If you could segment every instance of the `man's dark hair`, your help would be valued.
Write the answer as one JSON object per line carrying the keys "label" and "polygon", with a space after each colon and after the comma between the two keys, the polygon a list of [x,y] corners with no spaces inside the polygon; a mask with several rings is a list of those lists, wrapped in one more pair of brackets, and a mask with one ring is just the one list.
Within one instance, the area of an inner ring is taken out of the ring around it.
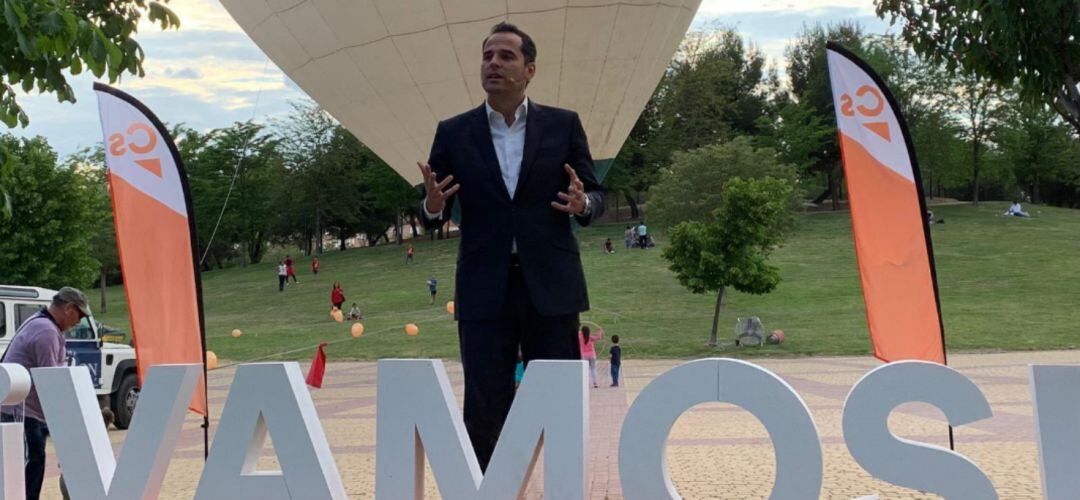
{"label": "man's dark hair", "polygon": [[611,338],[611,340],[613,344],[618,344],[620,340],[620,339],[619,335],[613,335]]}
{"label": "man's dark hair", "polygon": [[512,33],[518,35],[522,41],[520,49],[524,57],[525,63],[534,63],[537,55],[537,49],[533,40],[530,36],[515,25],[507,22],[500,22],[492,27],[489,36],[485,38],[482,44],[483,49],[491,35],[498,33]]}

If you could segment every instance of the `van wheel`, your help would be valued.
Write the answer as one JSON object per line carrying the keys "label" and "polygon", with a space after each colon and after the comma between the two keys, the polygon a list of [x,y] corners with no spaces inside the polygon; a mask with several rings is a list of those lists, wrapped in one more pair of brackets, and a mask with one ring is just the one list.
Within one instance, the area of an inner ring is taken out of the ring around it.
{"label": "van wheel", "polygon": [[133,372],[125,375],[120,384],[117,392],[113,398],[113,412],[115,416],[114,424],[117,429],[124,430],[129,427],[138,399],[140,391],[137,375]]}

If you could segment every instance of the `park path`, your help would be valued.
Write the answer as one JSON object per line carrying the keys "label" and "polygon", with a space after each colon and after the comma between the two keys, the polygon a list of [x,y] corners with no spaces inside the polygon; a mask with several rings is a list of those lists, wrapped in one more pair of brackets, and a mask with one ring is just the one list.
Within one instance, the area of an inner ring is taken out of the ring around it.
{"label": "park path", "polygon": [[[995,416],[956,430],[957,451],[969,457],[987,473],[1003,499],[1041,499],[1041,492],[1028,381],[1028,364],[1080,363],[1080,350],[983,354],[950,354],[951,365],[972,379],[987,396]],[[667,455],[672,480],[684,498],[768,498],[775,467],[772,447],[763,428],[750,414],[733,405],[709,404],[695,407],[681,417],[670,433]],[[869,357],[760,359],[754,361],[781,376],[796,389],[810,409],[820,432],[825,465],[822,498],[849,499],[875,492],[883,498],[937,498],[874,480],[857,466],[846,451],[840,426],[842,404],[849,389],[863,374],[881,363]],[[323,388],[311,391],[350,499],[374,498],[375,366],[373,362],[330,363]],[[682,360],[629,360],[625,361],[623,387],[591,389],[589,486],[591,499],[622,499],[617,467],[618,435],[626,410],[647,383]],[[162,490],[162,498],[191,498],[202,468],[202,440],[199,417],[188,417]],[[904,437],[946,446],[945,421],[939,411],[926,405],[909,404],[900,406],[890,419],[890,429]],[[211,371],[209,388],[213,420],[219,419],[234,369]],[[56,459],[51,445],[45,498],[58,498]],[[527,490],[527,498],[542,498],[542,467],[540,463]],[[461,369],[457,362],[445,363],[460,405]],[[259,468],[277,468],[276,457],[267,449]],[[118,451],[126,432],[113,430],[109,433]],[[438,498],[435,483],[429,476],[426,498]],[[601,382],[607,378],[608,363],[599,362]]]}

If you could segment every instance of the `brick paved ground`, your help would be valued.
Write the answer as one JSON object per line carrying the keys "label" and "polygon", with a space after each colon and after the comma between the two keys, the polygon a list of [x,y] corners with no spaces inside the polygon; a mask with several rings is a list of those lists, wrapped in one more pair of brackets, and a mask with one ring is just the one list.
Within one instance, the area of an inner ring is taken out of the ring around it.
{"label": "brick paved ground", "polygon": [[[956,430],[957,450],[972,459],[990,476],[1002,498],[1041,499],[1027,371],[1028,363],[1079,363],[1080,351],[953,355],[950,363],[974,381],[987,395],[995,417]],[[670,436],[668,458],[672,477],[684,498],[768,498],[775,466],[772,447],[762,426],[746,412],[732,405],[711,404],[695,407],[680,418]],[[879,363],[871,358],[810,358],[757,361],[761,365],[779,374],[797,390],[810,408],[822,438],[825,470],[822,498],[848,499],[876,492],[885,498],[935,498],[870,479],[851,459],[842,440],[840,421],[843,400],[854,381]],[[330,363],[324,388],[311,391],[350,498],[374,497],[375,363]],[[618,431],[629,404],[651,379],[681,362],[672,360],[627,360],[623,369],[625,377],[623,387],[592,389],[589,485],[593,499],[622,499],[617,467]],[[191,498],[202,464],[202,436],[197,417],[187,420],[179,446],[166,478],[162,498]],[[930,406],[902,405],[890,419],[890,429],[904,437],[942,445],[948,444],[942,414]],[[220,414],[234,370],[227,369],[210,372],[210,400],[215,419]],[[56,460],[50,447],[50,463],[45,492],[48,498],[58,498]],[[530,498],[542,498],[542,463],[528,489]],[[446,363],[457,394],[461,394],[460,364]],[[260,463],[265,468],[275,467],[275,458],[268,451]],[[113,430],[109,433],[118,450],[125,432]],[[439,498],[432,479],[427,480],[428,498]],[[599,373],[607,374],[607,363],[600,362]]]}

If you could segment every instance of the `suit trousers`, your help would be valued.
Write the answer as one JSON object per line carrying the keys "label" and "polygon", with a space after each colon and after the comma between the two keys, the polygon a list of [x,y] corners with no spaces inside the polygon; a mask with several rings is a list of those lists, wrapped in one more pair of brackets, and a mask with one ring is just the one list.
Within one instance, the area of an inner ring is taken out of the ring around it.
{"label": "suit trousers", "polygon": [[515,368],[520,350],[526,365],[532,360],[541,359],[580,360],[580,349],[577,338],[579,313],[554,316],[541,316],[530,299],[520,266],[512,259],[503,314],[497,320],[459,321],[460,351],[464,374],[464,422],[481,468],[485,470],[492,454],[515,395]]}

